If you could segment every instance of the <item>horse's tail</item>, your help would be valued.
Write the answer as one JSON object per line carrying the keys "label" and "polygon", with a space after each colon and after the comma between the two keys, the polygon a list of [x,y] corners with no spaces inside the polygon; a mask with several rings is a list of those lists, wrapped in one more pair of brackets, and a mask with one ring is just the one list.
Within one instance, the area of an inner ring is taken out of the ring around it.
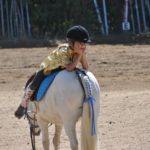
{"label": "horse's tail", "polygon": [[[88,102],[84,102],[83,105],[82,119],[81,124],[82,124],[81,127],[81,149],[84,150],[96,150],[97,140],[97,134],[92,135],[91,128],[92,130],[92,112],[90,104]],[[97,127],[96,122],[94,122],[95,124],[95,131],[97,131]],[[95,114],[95,119],[96,119],[97,115],[96,117],[97,114]],[[97,120],[95,120],[93,120],[95,121]]]}

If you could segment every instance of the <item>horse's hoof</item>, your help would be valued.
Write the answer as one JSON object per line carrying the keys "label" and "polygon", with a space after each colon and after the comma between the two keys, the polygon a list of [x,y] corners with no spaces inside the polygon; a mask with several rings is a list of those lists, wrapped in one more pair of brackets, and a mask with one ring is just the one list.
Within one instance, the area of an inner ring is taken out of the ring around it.
{"label": "horse's hoof", "polygon": [[20,119],[24,116],[25,112],[25,108],[20,105],[17,110],[16,110],[14,114],[16,118]]}

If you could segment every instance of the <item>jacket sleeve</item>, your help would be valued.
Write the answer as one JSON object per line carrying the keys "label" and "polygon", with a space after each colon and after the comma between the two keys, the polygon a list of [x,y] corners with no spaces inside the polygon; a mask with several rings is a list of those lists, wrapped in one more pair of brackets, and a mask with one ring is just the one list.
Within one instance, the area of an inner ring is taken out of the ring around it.
{"label": "jacket sleeve", "polygon": [[65,65],[70,63],[72,58],[72,50],[71,50],[66,46],[62,45],[64,46],[59,46],[56,50],[52,51],[45,60],[41,63],[40,68],[45,70],[44,71],[44,72],[48,72],[48,73],[52,71],[50,70],[53,70],[59,67],[65,67]]}

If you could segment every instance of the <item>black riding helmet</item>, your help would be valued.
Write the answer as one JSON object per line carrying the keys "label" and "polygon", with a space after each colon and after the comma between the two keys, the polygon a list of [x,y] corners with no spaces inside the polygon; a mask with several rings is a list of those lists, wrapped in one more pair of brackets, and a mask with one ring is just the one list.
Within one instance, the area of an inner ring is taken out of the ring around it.
{"label": "black riding helmet", "polygon": [[90,42],[88,30],[87,32],[87,28],[86,30],[83,26],[79,25],[75,25],[77,26],[74,26],[68,29],[66,36],[67,38],[73,40],[86,43]]}

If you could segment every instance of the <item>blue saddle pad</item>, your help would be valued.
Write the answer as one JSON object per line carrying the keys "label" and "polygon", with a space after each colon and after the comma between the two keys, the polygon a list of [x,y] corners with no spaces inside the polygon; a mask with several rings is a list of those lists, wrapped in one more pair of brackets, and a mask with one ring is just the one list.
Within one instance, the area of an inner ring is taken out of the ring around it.
{"label": "blue saddle pad", "polygon": [[41,84],[37,92],[36,97],[36,101],[38,101],[42,100],[42,99],[44,96],[47,90],[52,83],[56,76],[61,70],[57,70],[59,71],[56,71],[51,74],[44,79]]}

